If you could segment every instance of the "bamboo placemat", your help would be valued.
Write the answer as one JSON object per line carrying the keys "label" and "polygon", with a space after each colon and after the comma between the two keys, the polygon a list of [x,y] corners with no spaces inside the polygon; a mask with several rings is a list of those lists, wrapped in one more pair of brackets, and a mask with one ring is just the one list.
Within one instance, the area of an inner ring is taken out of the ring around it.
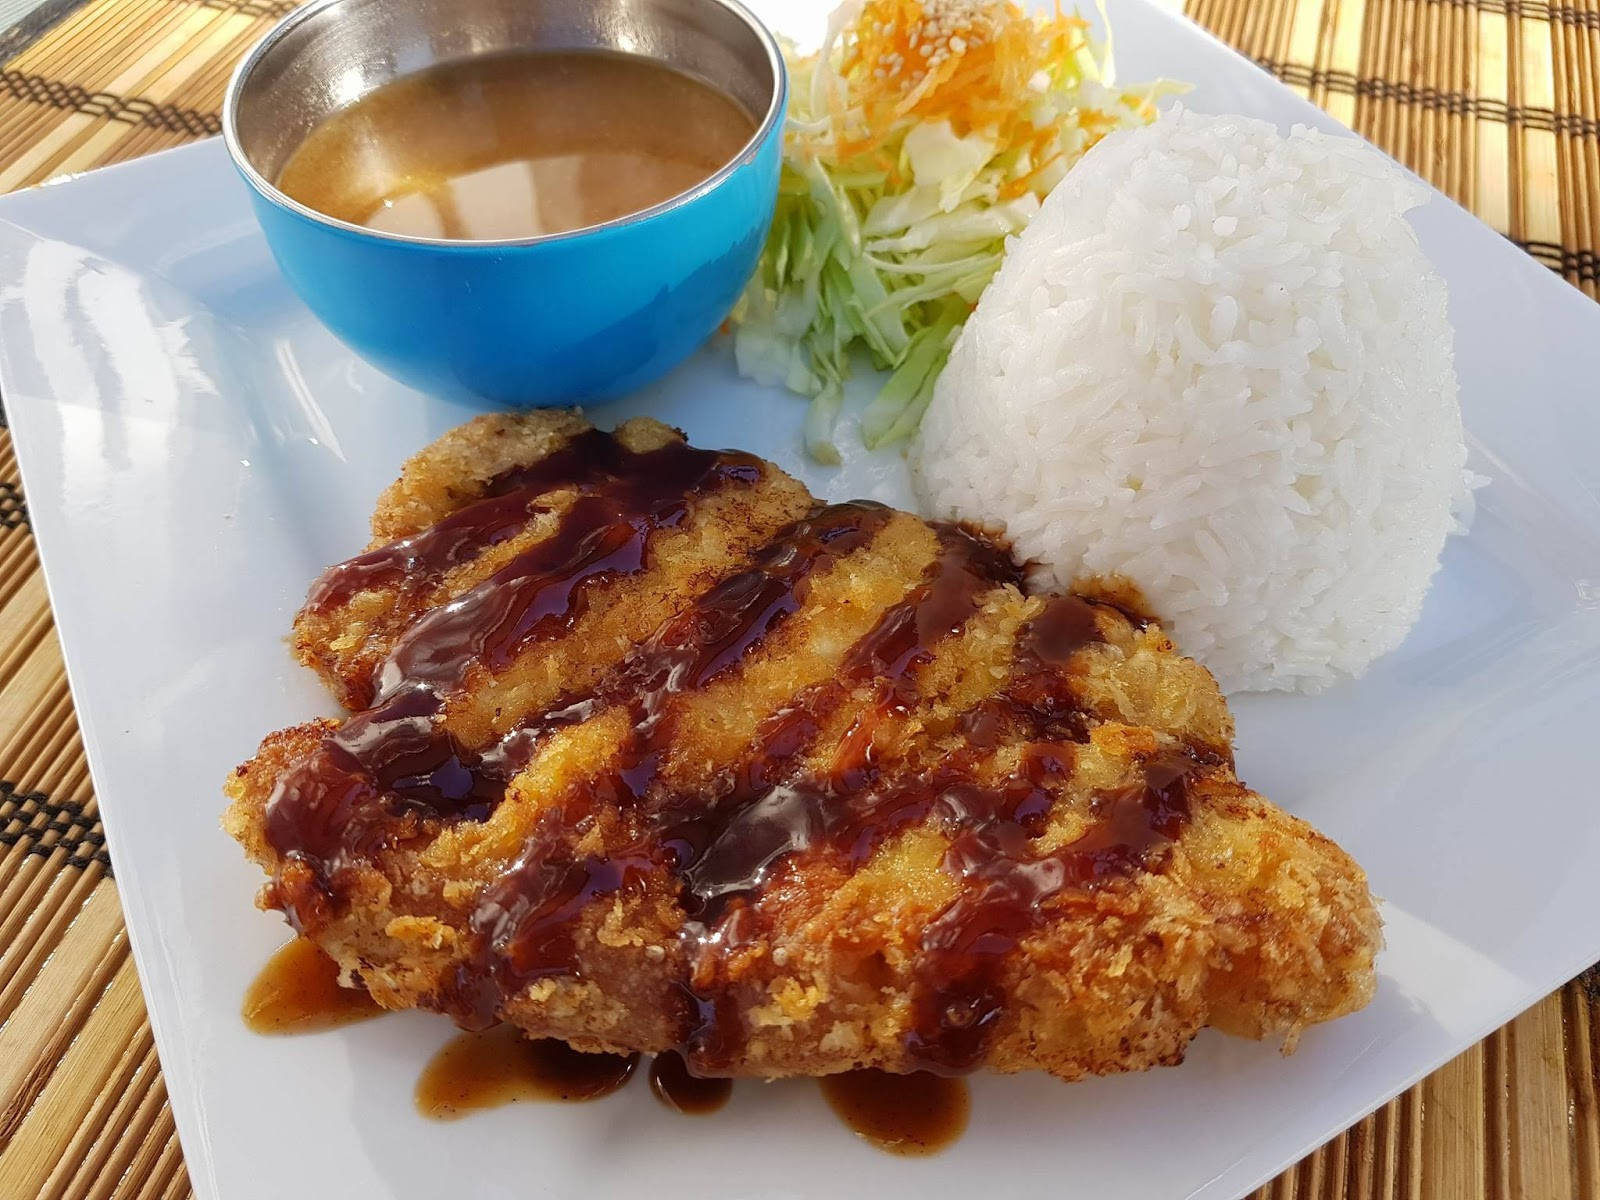
{"label": "bamboo placemat", "polygon": [[[134,970],[9,439],[0,414],[0,1200],[178,1200],[191,1196]],[[1189,0],[1189,14],[1352,127],[1385,148],[1593,297],[1600,289],[1600,0],[1554,5],[1532,0]],[[1259,1200],[1565,1200],[1600,1197],[1600,976],[1570,984],[1261,1190]],[[0,34],[0,191],[136,156],[216,132],[222,88],[236,58],[292,4],[280,0],[46,0],[23,24]]]}

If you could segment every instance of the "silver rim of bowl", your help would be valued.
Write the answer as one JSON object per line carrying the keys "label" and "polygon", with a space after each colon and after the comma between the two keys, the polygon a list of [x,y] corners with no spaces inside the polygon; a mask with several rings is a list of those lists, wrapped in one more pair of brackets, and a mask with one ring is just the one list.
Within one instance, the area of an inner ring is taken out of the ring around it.
{"label": "silver rim of bowl", "polygon": [[738,0],[706,0],[735,14],[751,29],[768,57],[774,84],[768,107],[751,138],[723,166],[697,186],[650,207],[613,220],[568,231],[524,238],[472,240],[413,236],[377,230],[330,216],[292,198],[258,171],[243,152],[237,132],[237,99],[246,79],[276,43],[300,23],[345,0],[314,0],[290,13],[268,32],[235,68],[225,92],[221,120],[223,140],[231,159],[255,190],[272,203],[324,226],[375,239],[409,245],[464,249],[523,247],[558,242],[631,225],[670,211],[712,191],[744,165],[783,119],[788,85],[786,65],[774,34]]}

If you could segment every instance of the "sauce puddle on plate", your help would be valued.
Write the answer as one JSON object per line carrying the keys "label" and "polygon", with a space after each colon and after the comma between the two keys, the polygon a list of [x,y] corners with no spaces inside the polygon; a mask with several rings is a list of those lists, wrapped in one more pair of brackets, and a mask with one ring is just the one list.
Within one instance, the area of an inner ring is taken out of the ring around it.
{"label": "sauce puddle on plate", "polygon": [[338,982],[338,966],[310,940],[298,937],[276,951],[247,990],[241,1012],[247,1026],[256,1033],[273,1035],[311,1033],[377,1017],[385,1012],[364,989],[342,987]]}
{"label": "sauce puddle on plate", "polygon": [[755,132],[756,122],[733,98],[702,82],[641,56],[589,51],[544,51],[495,54],[441,65],[393,80],[327,118],[312,130],[281,170],[275,183],[292,199],[337,219],[397,235],[463,240],[516,239],[567,232],[628,216],[696,187],[733,159]]}
{"label": "sauce puddle on plate", "polygon": [[579,1102],[597,1099],[615,1092],[629,1081],[638,1063],[639,1055],[586,1054],[573,1050],[566,1043],[551,1039],[527,1040],[514,1026],[500,1025],[483,1032],[464,1033],[451,1040],[430,1060],[415,1089],[416,1106],[426,1117],[453,1121],[471,1111],[526,1100]]}
{"label": "sauce puddle on plate", "polygon": [[[473,1111],[521,1101],[584,1102],[620,1091],[635,1074],[640,1055],[584,1054],[555,1039],[526,1039],[515,1027],[502,1024],[485,1031],[459,1034],[438,1051],[425,1068],[414,1091],[420,1113],[436,1120],[455,1120]],[[960,1137],[969,1119],[969,1098],[965,1081],[926,1074],[895,1075],[873,1070],[859,1070],[818,1080],[829,1106],[844,1124],[876,1147],[904,1157],[935,1154]],[[247,1027],[258,1033],[278,1035],[316,1032],[382,1015],[385,1011],[363,990],[339,986],[337,965],[311,941],[298,937],[275,952],[248,990],[241,1011]],[[650,1089],[660,1104],[681,1115],[704,1115],[723,1109],[732,1095],[731,1079],[693,1076],[680,1054],[668,1052],[655,1056],[648,1071]]]}
{"label": "sauce puddle on plate", "polygon": [[968,1124],[970,1108],[969,1092],[965,1080],[922,1073],[895,1075],[869,1068],[821,1078],[819,1082],[828,1105],[849,1128],[878,1148],[900,1156],[927,1156],[938,1152],[959,1138]]}
{"label": "sauce puddle on plate", "polygon": [[649,1080],[652,1093],[666,1107],[684,1115],[705,1115],[719,1110],[726,1105],[732,1093],[732,1080],[725,1078],[698,1077],[690,1073],[682,1057],[676,1053],[668,1052],[655,1056],[650,1067]]}

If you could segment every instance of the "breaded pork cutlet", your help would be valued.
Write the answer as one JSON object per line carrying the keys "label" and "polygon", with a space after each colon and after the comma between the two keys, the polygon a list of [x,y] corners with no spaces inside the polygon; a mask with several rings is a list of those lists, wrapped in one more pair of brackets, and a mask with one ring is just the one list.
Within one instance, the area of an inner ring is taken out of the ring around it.
{"label": "breaded pork cutlet", "polygon": [[1286,1035],[1361,1007],[1372,994],[1379,924],[1363,873],[1337,846],[1244,787],[1232,771],[1232,720],[1212,679],[1151,623],[1098,600],[1026,593],[1017,565],[984,537],[868,503],[822,505],[773,465],[743,454],[695,450],[665,426],[639,419],[608,435],[567,414],[480,417],[423,450],[379,501],[371,550],[323,576],[295,624],[295,650],[355,712],[274,733],[229,780],[226,826],[271,878],[262,895],[386,1006],[433,1008],[472,1028],[502,1020],[590,1051],[680,1050],[700,1074],[778,1076],[854,1069],[1048,1071],[1065,1079],[1176,1062],[1203,1025],[1247,1036]]}

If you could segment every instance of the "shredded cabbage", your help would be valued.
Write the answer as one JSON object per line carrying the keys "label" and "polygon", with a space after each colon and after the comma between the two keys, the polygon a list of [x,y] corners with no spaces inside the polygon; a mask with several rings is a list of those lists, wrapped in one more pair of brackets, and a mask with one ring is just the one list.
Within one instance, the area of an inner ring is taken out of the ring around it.
{"label": "shredded cabbage", "polygon": [[1119,87],[1113,81],[1110,48],[1092,42],[1086,20],[1060,11],[1032,17],[1010,0],[848,0],[832,14],[821,50],[803,58],[786,48],[792,82],[777,210],[759,265],[734,314],[736,365],[747,376],[812,398],[805,426],[806,447],[819,462],[839,462],[832,435],[853,350],[861,348],[891,376],[862,415],[861,430],[868,448],[892,444],[914,432],[958,332],[1001,261],[1008,237],[1023,230],[1042,200],[1089,147],[1114,129],[1150,121],[1158,98],[1183,89],[1166,81]]}

